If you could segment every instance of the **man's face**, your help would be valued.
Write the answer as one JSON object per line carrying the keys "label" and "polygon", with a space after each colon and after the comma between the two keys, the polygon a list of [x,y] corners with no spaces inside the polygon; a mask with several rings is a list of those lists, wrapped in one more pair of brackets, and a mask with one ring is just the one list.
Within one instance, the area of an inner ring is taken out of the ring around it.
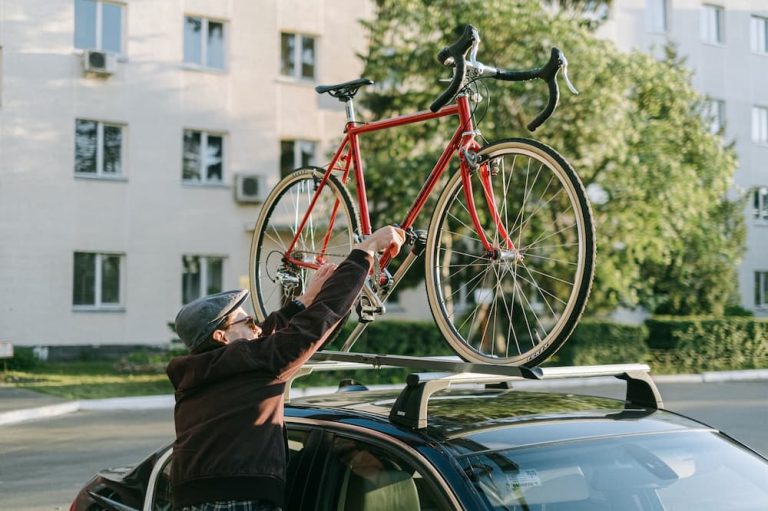
{"label": "man's face", "polygon": [[229,340],[242,339],[240,338],[252,339],[260,336],[262,331],[255,323],[252,317],[248,315],[242,307],[238,307],[231,315],[233,319],[231,326],[225,330],[226,338]]}

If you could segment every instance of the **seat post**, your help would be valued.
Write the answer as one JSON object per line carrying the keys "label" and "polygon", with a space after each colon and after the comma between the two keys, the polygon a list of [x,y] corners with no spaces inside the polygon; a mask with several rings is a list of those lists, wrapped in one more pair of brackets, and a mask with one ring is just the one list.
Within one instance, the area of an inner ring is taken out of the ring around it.
{"label": "seat post", "polygon": [[355,111],[354,106],[353,98],[350,98],[345,101],[345,106],[347,121],[347,123],[356,123]]}

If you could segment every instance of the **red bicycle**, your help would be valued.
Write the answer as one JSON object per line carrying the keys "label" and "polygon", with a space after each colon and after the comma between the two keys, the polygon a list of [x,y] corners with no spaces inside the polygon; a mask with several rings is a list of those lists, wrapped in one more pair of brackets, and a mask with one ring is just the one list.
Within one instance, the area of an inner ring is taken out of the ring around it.
{"label": "red bicycle", "polygon": [[[366,79],[315,88],[318,93],[328,93],[346,104],[347,119],[343,139],[327,167],[302,167],[284,178],[266,199],[256,224],[250,255],[250,284],[255,312],[260,319],[300,293],[310,273],[326,261],[338,262],[347,256],[351,246],[371,231],[363,168],[358,138],[366,133],[451,116],[459,118],[457,128],[399,226],[405,230],[413,247],[392,276],[387,269],[392,261],[386,253],[380,259],[359,300],[357,310],[360,322],[341,348],[347,352],[369,321],[384,311],[384,301],[420,253],[426,249],[426,293],[436,324],[454,351],[466,361],[511,365],[536,365],[552,354],[565,342],[581,316],[590,291],[594,268],[595,246],[591,209],[581,181],[568,162],[553,149],[533,139],[512,138],[481,145],[473,122],[471,84],[481,78],[517,81],[539,78],[548,83],[550,96],[546,108],[527,126],[532,132],[553,113],[559,98],[557,75],[561,68],[568,87],[576,93],[567,76],[567,62],[562,52],[554,47],[549,62],[540,68],[521,71],[506,71],[479,63],[476,57],[480,39],[476,28],[468,26],[459,40],[439,53],[438,61],[455,69],[449,88],[426,111],[368,123],[357,122],[353,100],[360,87],[374,83]],[[426,233],[412,229],[431,192],[456,156],[460,169],[450,177],[437,202]],[[354,200],[347,186],[353,178],[357,186]]]}

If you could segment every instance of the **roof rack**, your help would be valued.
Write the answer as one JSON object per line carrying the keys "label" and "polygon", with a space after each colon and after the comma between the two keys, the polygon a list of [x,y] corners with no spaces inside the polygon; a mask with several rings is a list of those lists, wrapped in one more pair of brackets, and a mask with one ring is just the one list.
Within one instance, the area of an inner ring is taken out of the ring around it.
{"label": "roof rack", "polygon": [[[427,427],[427,407],[430,396],[455,384],[477,384],[496,385],[518,380],[532,380],[610,376],[627,381],[626,401],[632,404],[654,409],[662,408],[663,404],[659,391],[649,374],[650,368],[645,364],[628,364],[564,367],[533,368],[462,362],[458,357],[415,357],[327,351],[321,351],[316,353],[294,378],[318,371],[345,370],[379,368],[413,368],[439,371],[443,373],[412,373],[406,379],[406,385],[391,409],[389,418],[391,422],[415,429],[421,429]],[[285,394],[287,400],[291,382],[287,384]]]}

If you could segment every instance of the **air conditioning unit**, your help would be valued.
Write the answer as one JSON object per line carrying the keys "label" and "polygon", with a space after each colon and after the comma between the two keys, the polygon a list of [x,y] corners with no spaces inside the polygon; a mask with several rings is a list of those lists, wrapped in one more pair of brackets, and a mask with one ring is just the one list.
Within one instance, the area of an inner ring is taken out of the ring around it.
{"label": "air conditioning unit", "polygon": [[84,67],[84,71],[92,73],[107,75],[113,74],[117,69],[117,55],[108,52],[97,50],[86,50],[84,53],[84,58],[83,63]]}
{"label": "air conditioning unit", "polygon": [[239,174],[236,175],[235,192],[235,201],[243,203],[262,203],[267,195],[267,186],[265,176],[256,174]]}

